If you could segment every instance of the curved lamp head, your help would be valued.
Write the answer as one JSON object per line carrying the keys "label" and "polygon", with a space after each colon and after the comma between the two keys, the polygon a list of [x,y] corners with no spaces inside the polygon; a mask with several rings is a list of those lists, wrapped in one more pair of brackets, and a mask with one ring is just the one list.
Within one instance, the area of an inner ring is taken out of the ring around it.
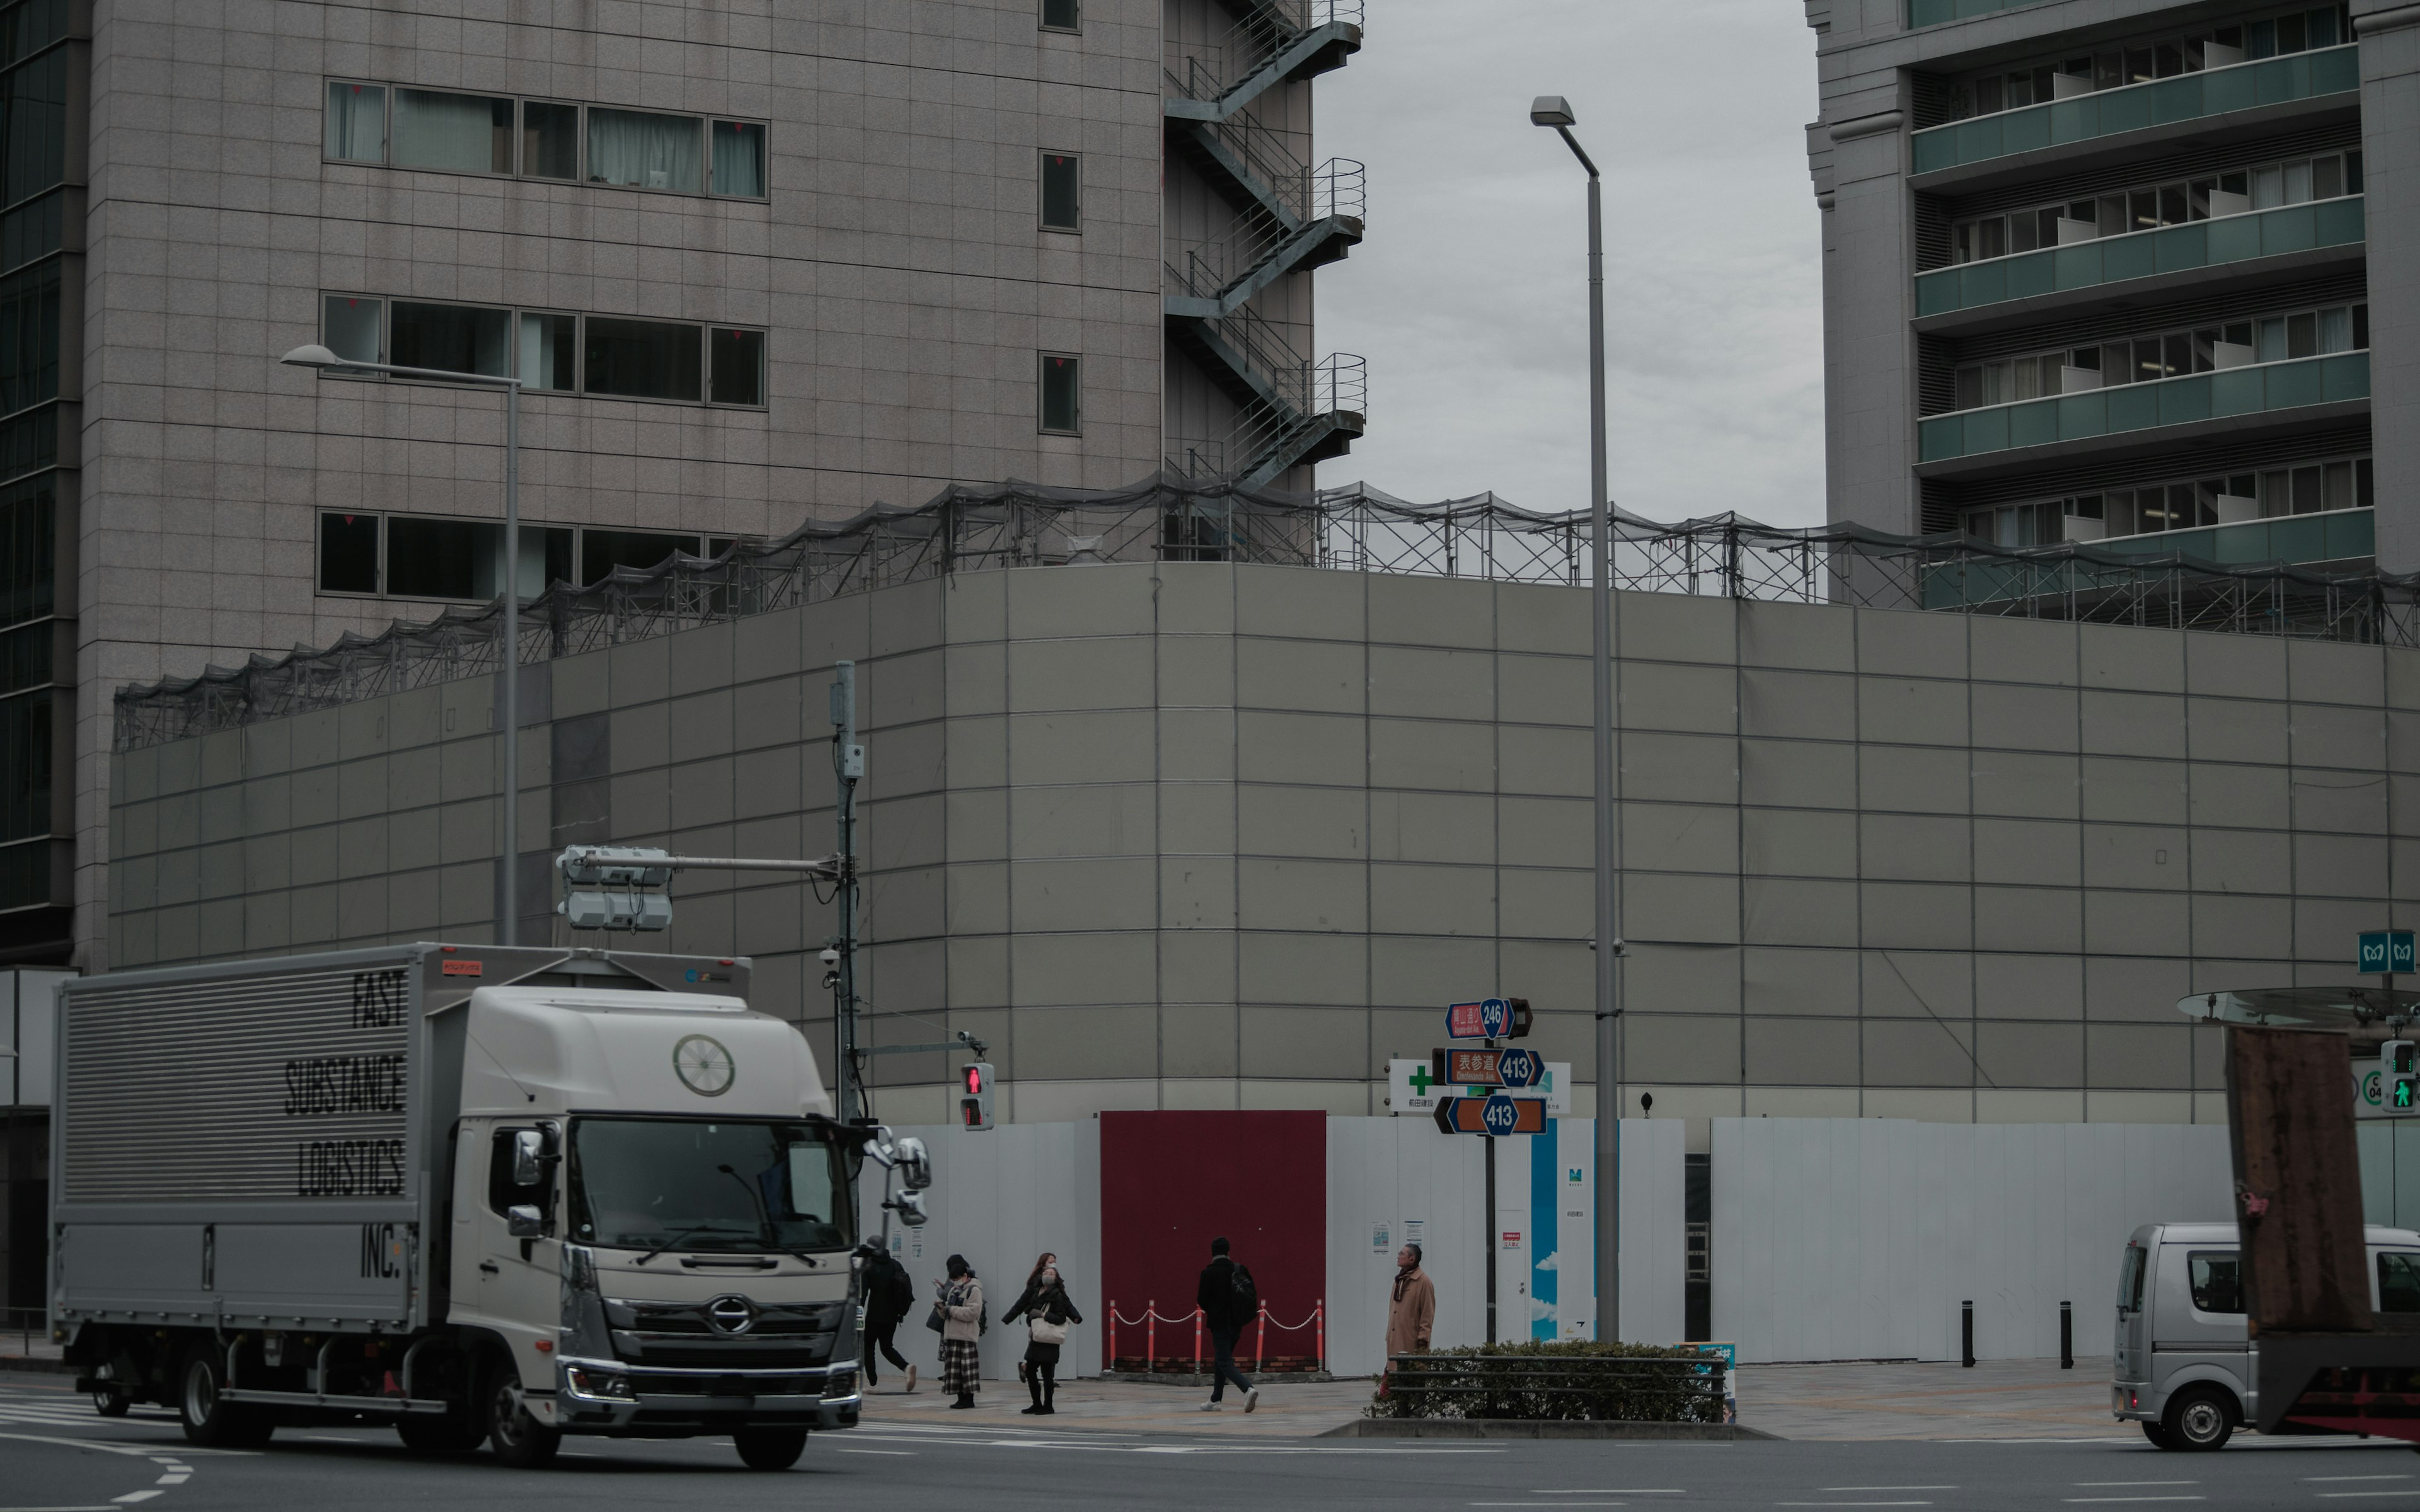
{"label": "curved lamp head", "polygon": [[292,349],[281,359],[282,363],[317,368],[343,365],[344,362],[325,345],[308,344]]}
{"label": "curved lamp head", "polygon": [[1575,125],[1575,116],[1565,97],[1541,96],[1534,99],[1530,113],[1530,118],[1533,125],[1551,128],[1568,128]]}

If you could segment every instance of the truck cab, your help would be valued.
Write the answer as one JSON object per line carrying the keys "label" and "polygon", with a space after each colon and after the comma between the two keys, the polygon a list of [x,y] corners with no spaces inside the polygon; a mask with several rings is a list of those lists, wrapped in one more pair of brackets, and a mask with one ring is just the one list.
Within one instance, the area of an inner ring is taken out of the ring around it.
{"label": "truck cab", "polygon": [[[2212,1450],[2224,1446],[2237,1427],[2251,1424],[2256,1413],[2257,1348],[2248,1338],[2240,1266],[2240,1239],[2236,1225],[2154,1223],[2136,1228],[2123,1251],[2118,1287],[2113,1372],[2113,1412],[2118,1419],[2138,1422],[2149,1442],[2167,1450]],[[2372,1225],[2365,1228],[2372,1310],[2420,1314],[2420,1232]]]}

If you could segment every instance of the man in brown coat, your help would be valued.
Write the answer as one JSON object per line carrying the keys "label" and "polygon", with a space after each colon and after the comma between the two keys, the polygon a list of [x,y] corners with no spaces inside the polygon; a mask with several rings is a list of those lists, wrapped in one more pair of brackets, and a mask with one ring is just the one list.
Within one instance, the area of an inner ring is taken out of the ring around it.
{"label": "man in brown coat", "polygon": [[1426,1352],[1432,1346],[1432,1331],[1435,1311],[1435,1293],[1432,1280],[1420,1270],[1421,1247],[1408,1242],[1397,1254],[1399,1272],[1392,1284],[1388,1328],[1388,1356]]}

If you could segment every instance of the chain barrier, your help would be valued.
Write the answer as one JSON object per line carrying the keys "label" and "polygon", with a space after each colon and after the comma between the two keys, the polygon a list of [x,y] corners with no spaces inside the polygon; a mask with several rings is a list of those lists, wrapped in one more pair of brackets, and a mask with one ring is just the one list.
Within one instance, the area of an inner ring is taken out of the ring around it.
{"label": "chain barrier", "polygon": [[[1172,1315],[1158,1314],[1155,1300],[1148,1302],[1142,1314],[1129,1319],[1119,1314],[1115,1301],[1109,1303],[1104,1336],[1104,1369],[1115,1370],[1117,1329],[1122,1326],[1145,1328],[1146,1372],[1156,1372],[1157,1359],[1156,1340],[1156,1323],[1164,1321],[1173,1324],[1191,1323],[1194,1328],[1194,1374],[1201,1375],[1206,1316],[1201,1307]],[[1265,1301],[1257,1306],[1253,1360],[1255,1373],[1263,1370],[1268,1332],[1272,1327],[1282,1333],[1312,1332],[1316,1368],[1326,1371],[1324,1299],[1316,1300],[1310,1314],[1300,1323],[1287,1324],[1272,1319]]]}

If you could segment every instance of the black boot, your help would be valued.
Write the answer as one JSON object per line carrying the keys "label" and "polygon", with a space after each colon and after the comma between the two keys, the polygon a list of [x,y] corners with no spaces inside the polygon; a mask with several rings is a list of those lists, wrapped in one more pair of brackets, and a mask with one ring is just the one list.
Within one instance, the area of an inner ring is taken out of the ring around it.
{"label": "black boot", "polygon": [[953,1409],[971,1409],[975,1405],[972,1392],[961,1392],[952,1405]]}
{"label": "black boot", "polygon": [[1055,1415],[1055,1370],[1045,1378],[1043,1393],[1039,1411],[1042,1415]]}
{"label": "black boot", "polygon": [[1020,1411],[1022,1415],[1036,1415],[1046,1412],[1043,1377],[1039,1368],[1028,1368],[1025,1373],[1032,1401],[1029,1407]]}

